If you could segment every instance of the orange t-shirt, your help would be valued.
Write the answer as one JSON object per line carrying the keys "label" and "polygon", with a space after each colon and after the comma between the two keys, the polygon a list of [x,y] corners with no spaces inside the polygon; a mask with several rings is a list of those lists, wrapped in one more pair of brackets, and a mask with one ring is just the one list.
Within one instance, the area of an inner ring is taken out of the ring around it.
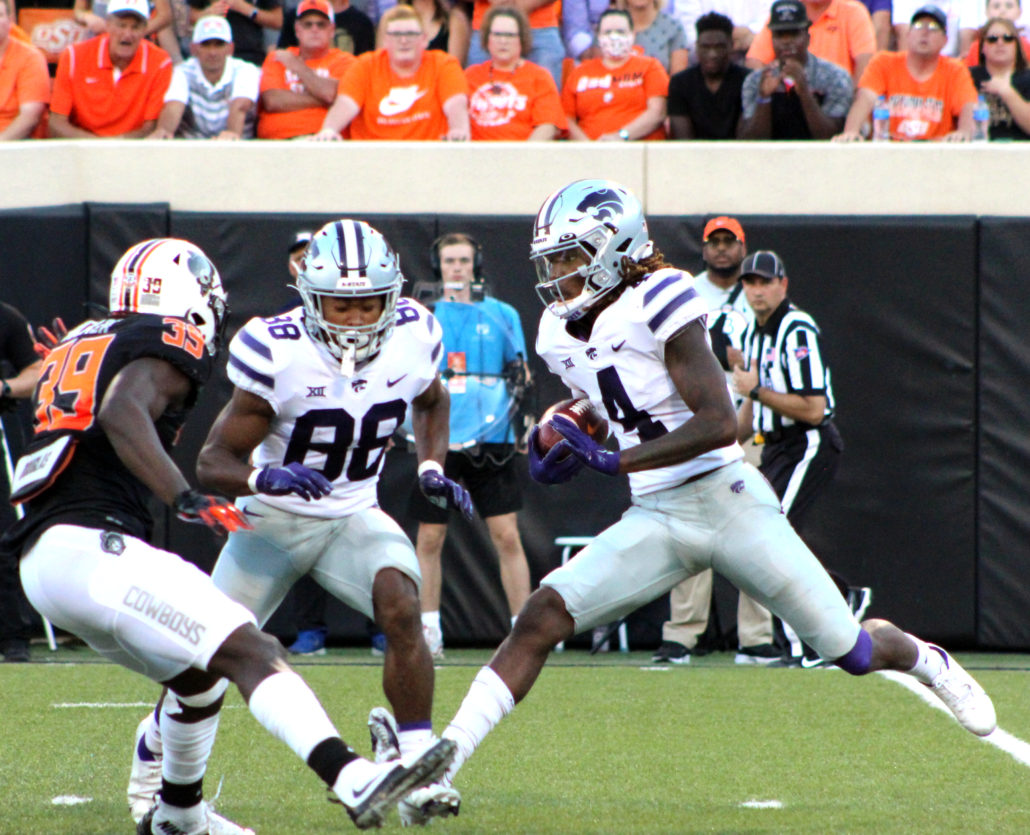
{"label": "orange t-shirt", "polygon": [[[572,70],[567,78],[562,95],[562,101],[566,114],[577,121],[580,128],[593,140],[604,134],[617,131],[644,111],[649,98],[668,95],[669,78],[662,65],[654,58],[633,54],[624,65],[616,70],[608,69],[599,58],[588,59]],[[660,127],[643,139],[665,139],[664,129]]]}
{"label": "orange t-shirt", "polygon": [[50,80],[45,59],[40,51],[34,47],[13,39],[9,39],[7,49],[0,61],[0,131],[6,129],[17,116],[21,105],[28,102],[48,102],[50,98]]}
{"label": "orange t-shirt", "polygon": [[892,140],[925,140],[943,137],[955,129],[957,119],[965,105],[977,101],[977,93],[968,69],[957,59],[941,56],[932,77],[919,83],[908,72],[905,52],[881,52],[874,56],[861,78],[859,86],[886,97],[891,111],[890,127]]}
{"label": "orange t-shirt", "polygon": [[420,140],[440,140],[449,129],[442,107],[453,95],[468,94],[468,85],[458,60],[446,53],[436,50],[427,50],[416,73],[409,77],[401,77],[392,72],[385,48],[359,55],[340,83],[339,94],[349,96],[361,109],[350,125],[351,139]]}
{"label": "orange t-shirt", "polygon": [[[320,131],[329,106],[314,106],[286,112],[271,112],[259,110],[256,132],[259,139],[286,139],[314,134]],[[300,93],[304,92],[304,84],[278,60],[273,52],[268,55],[263,63],[259,90],[262,94],[267,90],[289,90]],[[318,58],[308,60],[304,63],[322,77],[336,79],[338,83],[355,60],[355,56],[331,47],[326,54]],[[299,56],[300,47],[288,47],[291,53]]]}
{"label": "orange t-shirt", "polygon": [[470,89],[470,123],[472,140],[526,140],[535,127],[542,124],[554,124],[560,132],[567,130],[567,121],[553,77],[539,65],[529,61],[523,61],[511,72],[495,69],[489,61],[466,68],[465,73]]}
{"label": "orange t-shirt", "polygon": [[146,40],[141,41],[133,59],[117,79],[108,51],[108,36],[104,34],[70,46],[60,56],[52,94],[51,112],[67,116],[72,124],[103,137],[118,136],[142,127],[145,122],[158,118],[172,74],[172,63],[168,53]]}
{"label": "orange t-shirt", "polygon": [[[966,57],[965,62],[967,66],[973,67],[979,65],[979,53],[980,45],[979,38],[974,38]],[[1030,41],[1026,37],[1020,36],[1020,42],[1024,57],[1030,60]]]}
{"label": "orange t-shirt", "polygon": [[[552,0],[528,13],[528,18],[531,29],[537,29],[558,27],[559,23],[558,18],[560,3]],[[491,6],[490,0],[475,0],[473,12],[472,29],[478,33],[481,27],[482,19]]]}
{"label": "orange t-shirt", "polygon": [[[820,58],[834,63],[853,75],[856,56],[876,52],[875,32],[869,12],[859,0],[832,0],[829,6],[811,26],[809,52]],[[767,64],[775,59],[770,30],[766,24],[753,40],[746,57]]]}

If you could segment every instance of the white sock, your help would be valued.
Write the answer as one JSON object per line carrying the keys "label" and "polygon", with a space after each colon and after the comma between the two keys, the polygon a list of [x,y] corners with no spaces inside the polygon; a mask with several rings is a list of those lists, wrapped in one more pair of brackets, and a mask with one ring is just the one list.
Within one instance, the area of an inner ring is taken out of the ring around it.
{"label": "white sock", "polygon": [[506,683],[488,665],[479,671],[453,720],[441,737],[454,740],[457,746],[456,756],[445,777],[448,782],[452,781],[457,772],[486,736],[514,706],[514,698]]}
{"label": "white sock", "polygon": [[434,628],[439,631],[441,629],[440,622],[440,613],[438,609],[437,611],[426,612],[422,612],[421,617],[423,626]]}
{"label": "white sock", "polygon": [[187,786],[202,780],[215,739],[219,720],[219,713],[194,721],[182,721],[183,708],[207,708],[222,698],[228,686],[227,679],[222,679],[213,687],[204,693],[191,696],[181,696],[170,691],[165,695],[160,716],[162,750],[162,777],[170,783],[182,786]]}
{"label": "white sock", "polygon": [[292,671],[274,673],[259,683],[252,693],[249,703],[250,710],[260,724],[274,736],[286,744],[306,763],[312,750],[320,743],[328,738],[340,736],[315,695],[300,676]]}
{"label": "white sock", "polygon": [[399,730],[398,735],[401,756],[404,757],[414,752],[422,750],[427,747],[433,738],[432,729],[418,729],[416,730]]}
{"label": "white sock", "polygon": [[947,666],[944,659],[939,651],[931,647],[919,638],[909,633],[905,634],[916,644],[918,655],[916,664],[907,672],[924,684],[930,684]]}

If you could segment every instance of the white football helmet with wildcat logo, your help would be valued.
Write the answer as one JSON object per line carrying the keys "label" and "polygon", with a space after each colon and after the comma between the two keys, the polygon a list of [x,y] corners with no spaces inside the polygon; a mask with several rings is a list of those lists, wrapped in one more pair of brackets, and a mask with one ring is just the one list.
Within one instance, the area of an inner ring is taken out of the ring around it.
{"label": "white football helmet with wildcat logo", "polygon": [[[375,356],[394,331],[397,302],[404,279],[400,269],[399,258],[383,235],[365,222],[348,219],[342,219],[327,224],[314,235],[303,258],[296,285],[302,299],[305,313],[305,324],[311,337],[326,346],[332,355],[341,361],[341,369],[348,374],[353,373],[354,364]],[[382,296],[383,302],[381,314],[376,322],[366,325],[341,325],[330,323],[324,315],[323,302],[326,297],[356,298]]]}
{"label": "white football helmet with wildcat logo", "polygon": [[109,310],[111,315],[142,313],[172,316],[183,319],[200,330],[209,354],[216,355],[228,311],[226,294],[217,269],[201,249],[188,241],[171,238],[159,238],[144,241],[133,246],[121,257],[112,271],[109,294]]}
{"label": "white football helmet with wildcat logo", "polygon": [[[544,202],[535,219],[531,256],[537,272],[537,292],[545,306],[557,317],[574,319],[580,317],[598,300],[621,283],[623,257],[638,260],[651,254],[652,248],[641,203],[628,189],[611,181],[593,179],[576,181],[552,193]],[[559,265],[573,253],[585,253],[589,262],[575,270],[552,277],[552,265]],[[582,291],[572,298],[566,298],[560,286],[561,282],[578,273],[584,280]]]}

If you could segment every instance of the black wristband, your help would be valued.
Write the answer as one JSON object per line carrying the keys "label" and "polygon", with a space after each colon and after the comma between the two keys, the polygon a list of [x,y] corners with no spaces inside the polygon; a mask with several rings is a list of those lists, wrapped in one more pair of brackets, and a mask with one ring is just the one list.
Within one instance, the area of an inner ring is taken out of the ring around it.
{"label": "black wristband", "polygon": [[748,395],[749,399],[753,401],[759,401],[759,390],[761,389],[761,385],[759,384],[752,388]]}

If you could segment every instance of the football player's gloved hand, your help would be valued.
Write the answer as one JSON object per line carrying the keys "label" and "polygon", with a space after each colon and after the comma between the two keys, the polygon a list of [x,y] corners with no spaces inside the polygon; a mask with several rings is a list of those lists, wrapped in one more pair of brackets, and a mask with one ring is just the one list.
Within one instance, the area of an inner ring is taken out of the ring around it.
{"label": "football player's gloved hand", "polygon": [[50,329],[45,326],[41,326],[37,327],[37,341],[33,344],[33,348],[36,354],[42,359],[46,359],[49,354],[60,342],[67,335],[68,330],[61,317],[57,317],[53,320]]}
{"label": "football player's gloved hand", "polygon": [[534,426],[530,432],[528,442],[529,471],[532,478],[536,481],[543,484],[559,484],[567,482],[573,478],[583,466],[582,462],[570,452],[568,442],[563,440],[554,445],[542,458],[537,444],[538,426]]}
{"label": "football player's gloved hand", "polygon": [[194,489],[187,489],[178,494],[174,499],[173,508],[179,519],[185,522],[205,525],[211,528],[219,535],[242,529],[248,529],[252,527],[237,507],[226,499],[215,495],[205,495]]}
{"label": "football player's gloved hand", "polygon": [[257,472],[251,485],[255,492],[275,496],[280,496],[292,493],[308,501],[326,496],[332,491],[332,483],[320,473],[305,466],[298,462],[292,462],[280,468],[267,466]]}
{"label": "football player's gloved hand", "polygon": [[439,507],[445,509],[452,507],[460,510],[467,520],[473,517],[473,507],[470,495],[461,485],[445,476],[436,462],[427,462],[421,464],[418,479],[419,488],[429,501]]}
{"label": "football player's gloved hand", "polygon": [[590,468],[611,476],[617,475],[619,471],[620,453],[608,450],[581,430],[571,421],[561,415],[557,415],[549,421],[549,425],[565,438],[569,448],[574,456],[585,465]]}
{"label": "football player's gloved hand", "polygon": [[13,397],[10,387],[6,380],[0,380],[0,413],[4,413],[14,411],[18,405],[17,399]]}

